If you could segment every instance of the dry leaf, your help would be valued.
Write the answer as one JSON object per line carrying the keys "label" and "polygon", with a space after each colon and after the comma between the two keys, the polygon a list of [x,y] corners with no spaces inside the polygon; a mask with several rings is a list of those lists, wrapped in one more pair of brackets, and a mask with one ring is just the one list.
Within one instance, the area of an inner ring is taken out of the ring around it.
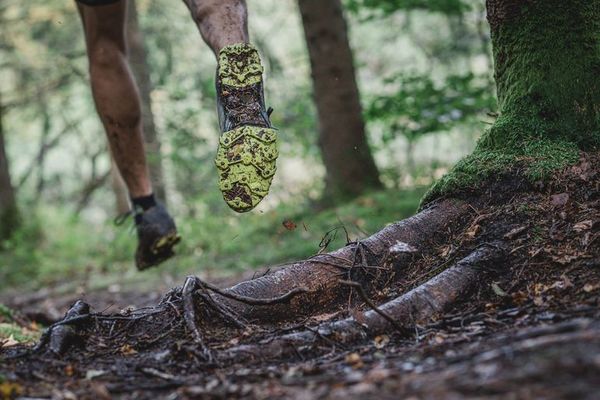
{"label": "dry leaf", "polygon": [[120,348],[120,352],[124,355],[130,355],[137,354],[137,351],[130,346],[129,344],[125,344]]}
{"label": "dry leaf", "polygon": [[381,349],[385,347],[388,344],[390,340],[389,336],[385,335],[379,335],[374,338],[374,344],[377,349]]}
{"label": "dry leaf", "polygon": [[345,358],[346,363],[353,367],[351,368],[357,369],[361,368],[365,365],[364,364],[359,354],[355,352],[354,353],[348,354]]}
{"label": "dry leaf", "polygon": [[479,232],[481,228],[480,229],[480,225],[475,224],[477,225],[472,225],[466,232],[466,236],[470,238],[474,238]]}
{"label": "dry leaf", "polygon": [[556,194],[551,196],[550,198],[551,200],[551,204],[555,207],[562,207],[566,205],[569,200],[569,194],[567,193],[559,193],[561,194]]}
{"label": "dry leaf", "polygon": [[69,377],[73,376],[75,371],[73,365],[71,364],[69,364],[64,367],[64,369],[65,375]]}
{"label": "dry leaf", "polygon": [[505,297],[509,296],[497,283],[493,282],[491,285],[492,288],[495,294],[501,297]]}
{"label": "dry leaf", "polygon": [[282,224],[287,230],[292,231],[296,229],[297,227],[296,223],[290,220],[284,220],[282,223]]}
{"label": "dry leaf", "polygon": [[513,229],[504,235],[504,238],[507,239],[512,239],[520,234],[524,231],[525,231],[527,227],[525,226],[521,226]]}
{"label": "dry leaf", "polygon": [[584,291],[588,293],[597,290],[599,287],[600,289],[600,284],[596,284],[586,283],[583,288]]}
{"label": "dry leaf", "polygon": [[12,399],[22,395],[24,391],[22,386],[16,383],[10,382],[0,382],[0,399]]}
{"label": "dry leaf", "polygon": [[13,335],[12,334],[6,339],[0,340],[0,348],[5,348],[13,346],[20,344],[19,342],[15,340]]}
{"label": "dry leaf", "polygon": [[591,220],[586,220],[577,223],[573,226],[573,230],[577,231],[575,232],[580,232],[582,231],[591,229],[593,225],[593,221]]}

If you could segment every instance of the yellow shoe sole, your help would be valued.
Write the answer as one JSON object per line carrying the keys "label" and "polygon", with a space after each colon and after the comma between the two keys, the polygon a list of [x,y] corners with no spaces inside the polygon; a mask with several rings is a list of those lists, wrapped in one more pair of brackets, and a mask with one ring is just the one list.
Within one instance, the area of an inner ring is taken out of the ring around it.
{"label": "yellow shoe sole", "polygon": [[224,132],[221,136],[215,162],[219,176],[219,187],[227,204],[237,212],[246,212],[252,209],[267,195],[276,170],[276,160],[278,156],[277,141],[277,133],[275,129],[255,126],[240,126],[230,131]]}

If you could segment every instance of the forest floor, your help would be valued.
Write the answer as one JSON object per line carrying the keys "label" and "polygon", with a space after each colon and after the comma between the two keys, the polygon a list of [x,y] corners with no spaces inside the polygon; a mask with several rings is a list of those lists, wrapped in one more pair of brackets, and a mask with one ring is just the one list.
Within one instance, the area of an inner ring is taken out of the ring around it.
{"label": "forest floor", "polygon": [[[529,183],[516,174],[488,185],[488,190],[463,194],[473,211],[466,225],[450,230],[427,254],[413,261],[392,285],[373,299],[377,304],[413,289],[471,251],[500,237],[508,244],[508,270],[481,284],[445,312],[405,331],[372,336],[366,341],[346,345],[329,339],[316,342],[309,351],[298,351],[287,356],[221,364],[205,360],[181,320],[178,308],[136,327],[127,310],[113,316],[111,324],[98,323],[88,328],[86,337],[63,354],[32,350],[32,346],[7,342],[0,344],[0,398],[10,398],[10,393],[30,398],[149,398],[189,399],[194,398],[378,398],[451,399],[472,398],[529,399],[549,398],[596,399],[600,390],[600,183],[600,155],[582,156],[580,163],[557,174],[549,183]],[[359,319],[357,311],[370,308],[358,300],[304,319],[269,325],[250,325],[243,330],[216,326],[206,326],[207,345],[217,353],[238,344],[266,344],[282,333],[311,328],[325,321],[351,316]],[[145,306],[158,303],[161,294],[127,294],[95,293],[86,299],[98,313],[111,314],[105,308],[111,304]],[[32,328],[30,319],[50,301],[55,309],[53,320],[67,309],[74,298],[51,299],[43,296],[27,305],[27,316],[12,315],[13,322]]]}

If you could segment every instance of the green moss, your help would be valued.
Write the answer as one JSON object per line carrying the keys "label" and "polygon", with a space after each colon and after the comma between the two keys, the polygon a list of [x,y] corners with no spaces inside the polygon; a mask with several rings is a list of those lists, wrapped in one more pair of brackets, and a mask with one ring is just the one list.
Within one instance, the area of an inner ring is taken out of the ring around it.
{"label": "green moss", "polygon": [[12,322],[13,320],[13,311],[9,308],[2,304],[0,304],[0,322],[5,322],[3,321]]}
{"label": "green moss", "polygon": [[457,163],[452,170],[433,185],[423,198],[422,204],[426,204],[434,199],[468,191],[475,191],[491,179],[495,179],[517,170],[532,182],[549,178],[553,172],[578,162],[579,156],[579,147],[572,142],[564,140],[527,140],[518,145],[502,149],[490,149],[485,146],[484,136],[474,152]]}

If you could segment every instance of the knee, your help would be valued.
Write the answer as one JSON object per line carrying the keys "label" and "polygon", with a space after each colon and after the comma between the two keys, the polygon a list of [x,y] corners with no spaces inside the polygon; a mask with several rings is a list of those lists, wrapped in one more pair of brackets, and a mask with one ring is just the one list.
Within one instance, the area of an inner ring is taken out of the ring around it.
{"label": "knee", "polygon": [[[193,18],[199,23],[213,16],[218,17],[231,17],[233,13],[234,15],[245,14],[246,11],[245,0],[205,0],[197,3],[194,7],[190,7],[192,11]],[[190,3],[190,1],[186,0],[186,2]]]}
{"label": "knee", "polygon": [[125,48],[114,41],[105,39],[98,39],[91,44],[89,48],[88,54],[90,62],[90,69],[97,68],[108,69],[113,68],[117,68],[122,64],[126,57]]}

